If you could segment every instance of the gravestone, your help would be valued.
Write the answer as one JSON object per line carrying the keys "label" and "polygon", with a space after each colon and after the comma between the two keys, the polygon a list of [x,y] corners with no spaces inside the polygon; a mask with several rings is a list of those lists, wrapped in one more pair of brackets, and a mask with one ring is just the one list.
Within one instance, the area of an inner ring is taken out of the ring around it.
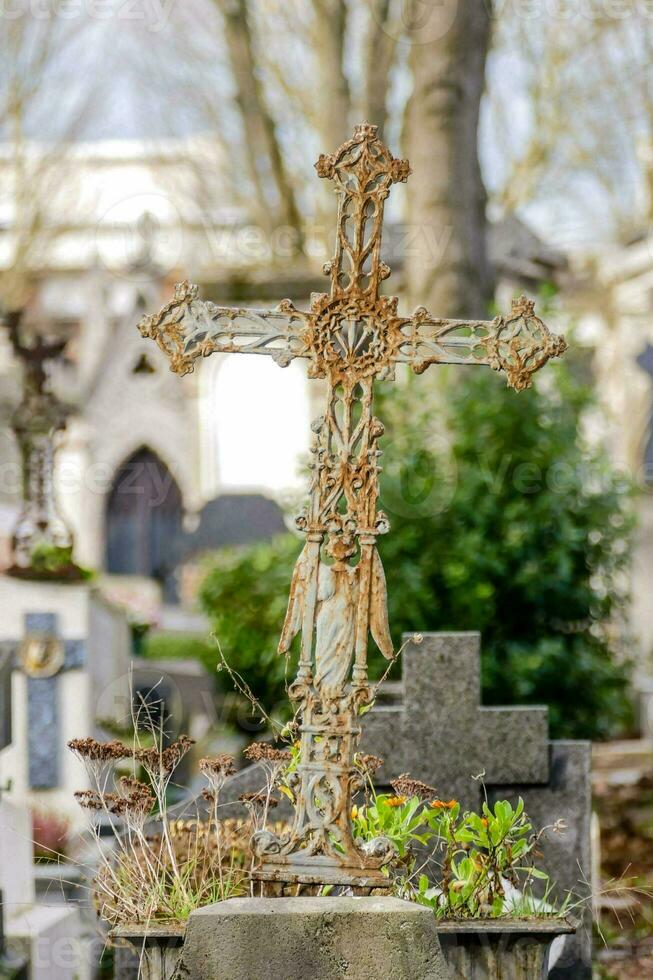
{"label": "gravestone", "polygon": [[13,703],[12,742],[0,759],[0,781],[12,779],[12,800],[52,810],[80,825],[83,819],[72,795],[80,787],[80,772],[65,747],[70,738],[97,735],[97,716],[123,715],[129,704],[129,669],[130,635],[124,615],[104,602],[88,583],[63,584],[29,581],[3,575],[0,579],[0,605],[4,612],[0,626],[0,656],[11,658]]}
{"label": "gravestone", "polygon": [[[482,781],[471,778],[483,772],[489,800],[524,798],[526,810],[537,828],[563,819],[567,828],[564,835],[549,834],[542,843],[543,865],[557,886],[559,896],[569,890],[586,897],[591,876],[590,833],[591,803],[590,772],[590,742],[548,740],[548,709],[544,707],[485,707],[481,705],[479,633],[424,633],[420,643],[409,641],[403,653],[403,702],[396,706],[376,706],[366,717],[360,749],[385,759],[374,780],[381,787],[404,771],[436,787],[441,798],[457,798],[463,807],[479,809],[482,801]],[[556,980],[589,980],[591,976],[591,910],[588,903],[582,930],[564,941],[564,947],[550,976]]]}
{"label": "gravestone", "polygon": [[44,905],[39,904],[35,892],[33,869],[32,822],[28,802],[18,793],[5,764],[10,750],[12,734],[11,683],[14,654],[10,648],[0,651],[0,945],[0,976],[28,977],[35,980],[90,980],[88,945],[84,938],[84,927],[79,910],[61,905],[51,908],[51,901]]}

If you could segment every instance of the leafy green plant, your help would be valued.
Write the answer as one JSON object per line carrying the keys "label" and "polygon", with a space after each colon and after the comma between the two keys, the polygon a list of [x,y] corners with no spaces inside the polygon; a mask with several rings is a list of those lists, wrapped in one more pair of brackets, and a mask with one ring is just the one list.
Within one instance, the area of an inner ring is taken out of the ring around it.
{"label": "leafy green plant", "polygon": [[547,374],[533,389],[518,395],[502,386],[491,372],[446,375],[441,393],[416,390],[417,378],[383,392],[378,412],[387,420],[382,501],[393,523],[393,531],[378,544],[387,571],[390,621],[398,637],[404,631],[473,629],[482,634],[483,699],[487,704],[548,703],[553,737],[602,738],[629,725],[628,671],[624,663],[627,640],[618,630],[628,603],[628,571],[632,541],[631,484],[611,466],[604,453],[583,437],[583,418],[593,407],[593,392],[579,379],[580,367],[565,362],[547,365]]}
{"label": "leafy green plant", "polygon": [[294,535],[283,535],[252,547],[224,549],[211,558],[210,569],[201,587],[200,596],[201,605],[210,617],[212,627],[228,662],[244,680],[255,698],[263,704],[269,713],[287,708],[286,679],[294,677],[295,658],[289,662],[276,651],[287,604],[288,590],[294,565],[301,546]]}
{"label": "leafy green plant", "polygon": [[215,644],[204,636],[192,633],[155,631],[145,629],[139,645],[139,654],[148,659],[193,659],[202,663],[210,675],[217,678],[216,669],[218,662],[218,656]]}
{"label": "leafy green plant", "polygon": [[375,795],[373,802],[352,809],[352,826],[354,837],[369,840],[378,837],[388,837],[395,846],[400,863],[404,865],[414,863],[411,847],[416,843],[428,844],[433,837],[425,808],[417,796],[405,801],[402,797],[383,795]]}
{"label": "leafy green plant", "polygon": [[36,545],[31,553],[29,567],[25,568],[15,567],[11,569],[12,574],[27,578],[39,579],[40,578],[76,581],[87,580],[93,577],[93,571],[77,565],[73,560],[72,546],[59,546],[44,541]]}
{"label": "leafy green plant", "polygon": [[[391,839],[397,851],[397,860],[389,870],[395,891],[402,897],[414,900],[432,909],[438,918],[464,918],[564,914],[568,907],[568,900],[556,908],[551,895],[554,887],[547,873],[535,866],[533,857],[544,831],[535,832],[525,813],[521,797],[514,808],[508,800],[497,801],[493,808],[485,802],[480,813],[469,811],[461,812],[458,801],[424,800],[416,795],[409,797],[374,793],[372,799],[352,812],[353,833],[364,842],[383,835]],[[531,888],[535,880],[544,882],[544,896],[536,898]],[[414,851],[416,845],[421,845],[422,853],[419,860]],[[556,833],[561,827],[554,825]]]}
{"label": "leafy green plant", "polygon": [[549,882],[548,874],[528,861],[542,834],[533,833],[533,828],[524,812],[524,805],[521,797],[515,809],[507,800],[497,801],[493,809],[484,802],[481,814],[470,812],[461,813],[458,804],[451,808],[438,810],[431,825],[444,846],[440,892],[431,896],[422,876],[419,883],[418,892],[421,901],[432,906],[438,915],[452,917],[461,916],[472,917],[480,915],[499,916],[514,912],[513,898],[506,895],[506,884],[511,885],[523,895],[529,896],[533,878]]}

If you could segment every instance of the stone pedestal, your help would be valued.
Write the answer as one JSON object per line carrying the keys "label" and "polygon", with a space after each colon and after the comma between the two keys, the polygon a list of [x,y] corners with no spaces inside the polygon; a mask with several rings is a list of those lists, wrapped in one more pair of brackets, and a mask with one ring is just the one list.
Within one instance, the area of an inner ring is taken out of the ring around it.
{"label": "stone pedestal", "polygon": [[177,980],[179,963],[184,940],[185,926],[179,923],[168,924],[153,922],[146,925],[125,925],[114,928],[109,936],[115,945],[114,958],[114,980]]}
{"label": "stone pedestal", "polygon": [[291,980],[368,980],[373,977],[391,977],[395,980],[450,980],[439,943],[434,916],[428,909],[390,897],[336,898],[299,897],[267,899],[236,898],[198,910],[191,915],[187,929],[181,971],[186,980],[268,980],[276,977]]}
{"label": "stone pedestal", "polygon": [[545,977],[550,977],[549,965],[555,957],[551,955],[551,946],[556,942],[561,943],[564,936],[574,933],[576,927],[564,919],[551,917],[543,919],[513,920],[451,920],[438,922],[438,933],[450,972],[452,980],[540,980]]}

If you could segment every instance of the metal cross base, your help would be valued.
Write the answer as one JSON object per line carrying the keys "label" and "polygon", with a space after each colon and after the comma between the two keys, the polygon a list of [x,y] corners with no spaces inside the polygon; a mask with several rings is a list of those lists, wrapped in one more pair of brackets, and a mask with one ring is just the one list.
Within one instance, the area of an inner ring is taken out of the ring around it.
{"label": "metal cross base", "polygon": [[288,779],[296,798],[294,822],[290,833],[282,838],[267,830],[258,831],[252,839],[252,847],[262,865],[252,873],[256,880],[273,883],[344,886],[361,889],[361,894],[369,894],[370,889],[388,887],[388,880],[380,869],[395,857],[394,844],[384,836],[364,843],[354,840],[351,830],[352,796],[363,786],[363,775],[354,763],[354,755],[361,731],[358,721],[360,708],[371,701],[370,685],[362,683],[340,696],[319,695],[309,677],[305,682],[300,676],[291,689],[292,697],[302,702],[300,763]]}

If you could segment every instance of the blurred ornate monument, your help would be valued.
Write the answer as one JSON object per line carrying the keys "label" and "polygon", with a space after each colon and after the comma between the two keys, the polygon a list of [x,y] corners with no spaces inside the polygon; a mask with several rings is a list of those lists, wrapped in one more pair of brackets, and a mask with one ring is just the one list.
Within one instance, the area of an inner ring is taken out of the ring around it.
{"label": "blurred ornate monument", "polygon": [[369,633],[387,659],[394,657],[387,616],[386,582],[375,539],[390,529],[386,515],[378,508],[379,440],[385,428],[373,412],[374,381],[393,378],[396,364],[409,365],[418,375],[433,363],[484,365],[506,373],[509,386],[519,391],[530,386],[532,373],[566,349],[564,338],[552,335],[524,296],[514,302],[510,314],[487,321],[450,320],[434,317],[421,307],[410,317],[399,316],[397,298],[378,294],[380,285],[391,273],[381,257],[383,211],[392,183],[405,181],[410,173],[408,162],[395,159],[377,136],[376,127],[363,123],[333,155],[321,156],[316,165],[318,176],[335,181],[338,204],[335,256],[323,269],[330,278],[330,292],[313,295],[310,311],[298,310],[286,299],[274,310],[226,308],[197,300],[197,287],[185,282],[178,285],[173,299],[156,315],[141,318],[140,334],[154,339],[171,360],[171,369],[181,375],[191,372],[196,358],[220,351],[271,355],[282,367],[298,356],[308,360],[309,376],[327,380],[326,412],[313,423],[312,471],[309,504],[296,520],[307,540],[295,566],[279,651],[286,654],[295,635],[301,634],[300,668],[289,692],[301,712],[301,758],[295,777],[296,817],[290,834],[283,839],[263,830],[253,842],[261,861],[256,877],[269,882],[347,885],[366,890],[388,882],[380,870],[392,854],[392,844],[381,838],[362,849],[351,835],[351,797],[360,777],[354,763],[361,713],[374,697],[366,674]]}
{"label": "blurred ornate monument", "polygon": [[22,505],[12,536],[12,564],[9,573],[30,578],[36,571],[39,578],[47,578],[50,570],[56,578],[81,578],[79,570],[72,560],[73,537],[58,509],[54,486],[54,465],[57,437],[65,427],[69,408],[57,398],[50,385],[49,366],[62,355],[66,343],[58,340],[50,341],[37,335],[28,342],[21,334],[21,312],[12,312],[6,316],[10,342],[15,355],[23,369],[23,387],[21,399],[11,418],[11,425],[20,453],[22,473]]}

